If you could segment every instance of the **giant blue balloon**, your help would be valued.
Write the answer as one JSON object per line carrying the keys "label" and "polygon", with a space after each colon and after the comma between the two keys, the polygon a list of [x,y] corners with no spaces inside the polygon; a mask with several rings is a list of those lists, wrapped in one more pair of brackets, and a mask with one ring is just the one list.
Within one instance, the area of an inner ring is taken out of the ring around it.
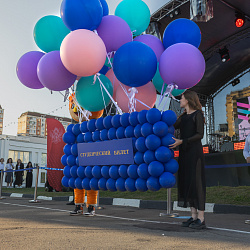
{"label": "giant blue balloon", "polygon": [[62,185],[65,187],[69,187],[69,178],[65,176],[64,175],[61,181]]}
{"label": "giant blue balloon", "polygon": [[63,172],[64,176],[68,177],[66,178],[71,178],[72,177],[70,173],[70,166],[65,166]]}
{"label": "giant blue balloon", "polygon": [[125,179],[120,177],[120,179],[119,177],[116,181],[116,186],[117,190],[122,192],[126,191],[125,184]]}
{"label": "giant blue balloon", "polygon": [[147,185],[147,181],[141,178],[138,178],[135,183],[135,186],[138,191],[144,192],[148,190]]}
{"label": "giant blue balloon", "polygon": [[171,22],[166,28],[163,35],[163,43],[166,50],[169,46],[170,46],[177,43],[188,43],[198,48],[201,42],[201,32],[197,24],[189,19],[180,18]]}
{"label": "giant blue balloon", "polygon": [[103,16],[105,16],[109,15],[109,8],[107,3],[106,0],[100,0],[103,10]]}
{"label": "giant blue balloon", "polygon": [[97,28],[101,22],[103,15],[103,8],[101,2],[98,0],[63,0],[63,1],[61,5],[61,17],[65,25],[71,30],[84,29],[93,30],[97,29]]}
{"label": "giant blue balloon", "polygon": [[157,69],[157,60],[156,56],[154,52],[150,47],[143,43],[134,41],[125,44],[118,49],[114,57],[113,66],[114,73],[118,80],[124,84],[131,87],[139,87],[144,85],[151,81],[155,74]]}

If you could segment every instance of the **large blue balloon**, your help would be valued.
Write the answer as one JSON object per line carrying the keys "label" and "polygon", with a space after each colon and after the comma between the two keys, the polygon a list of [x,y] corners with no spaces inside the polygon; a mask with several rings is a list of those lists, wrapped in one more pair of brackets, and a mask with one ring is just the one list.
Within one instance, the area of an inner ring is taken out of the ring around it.
{"label": "large blue balloon", "polygon": [[138,151],[143,153],[148,150],[147,149],[147,148],[145,144],[145,138],[143,137],[141,137],[137,139],[135,143],[135,146]]}
{"label": "large blue balloon", "polygon": [[150,176],[150,175],[148,171],[148,165],[144,163],[140,165],[139,166],[137,170],[137,172],[140,178],[147,180]]}
{"label": "large blue balloon", "polygon": [[146,147],[150,150],[154,151],[155,150],[161,146],[161,139],[157,136],[153,134],[152,134],[148,136],[147,135],[145,142]]}
{"label": "large blue balloon", "polygon": [[119,167],[114,165],[110,167],[109,172],[110,177],[115,180],[119,178],[120,177],[119,173],[118,169],[119,171]]}
{"label": "large blue balloon", "polygon": [[143,110],[138,113],[138,117],[137,117],[140,124],[143,124],[147,122],[146,116],[147,112],[147,110]]}
{"label": "large blue balloon", "polygon": [[108,129],[112,128],[112,122],[111,124],[112,116],[106,116],[103,120],[103,124],[106,129]]}
{"label": "large blue balloon", "polygon": [[75,182],[76,178],[71,177],[69,180],[68,184],[69,186],[70,187],[74,189],[77,188],[75,186]]}
{"label": "large blue balloon", "polygon": [[122,192],[126,191],[125,184],[125,179],[120,177],[120,179],[119,177],[116,181],[116,186],[117,190]]}
{"label": "large blue balloon", "polygon": [[144,192],[148,190],[147,185],[147,181],[141,178],[138,178],[135,183],[135,186],[138,191]]}
{"label": "large blue balloon", "polygon": [[170,46],[177,43],[188,43],[198,48],[201,42],[201,32],[197,24],[189,19],[180,18],[171,22],[166,28],[164,32],[163,39],[163,43],[166,50],[169,46]]}
{"label": "large blue balloon", "polygon": [[100,180],[99,178],[98,185],[99,189],[102,190],[106,191],[107,189],[106,185],[107,179],[103,178],[101,178]]}
{"label": "large blue balloon", "polygon": [[158,191],[161,187],[158,179],[159,178],[153,177],[152,176],[148,178],[147,182],[147,186],[149,190],[154,191]]}
{"label": "large blue balloon", "polygon": [[120,165],[119,169],[118,172],[119,170],[119,175],[123,178],[125,179],[129,177],[127,173],[127,171],[128,167],[125,165]]}
{"label": "large blue balloon", "polygon": [[126,127],[125,132],[125,136],[126,138],[130,138],[134,137],[134,127],[129,125],[129,126]]}
{"label": "large blue balloon", "polygon": [[164,164],[165,170],[165,172],[169,172],[173,174],[174,174],[178,171],[179,167],[179,166],[178,162],[174,159],[171,159],[171,160]]}
{"label": "large blue balloon", "polygon": [[86,121],[85,121],[81,123],[80,126],[80,131],[83,133],[89,132],[88,131],[87,125],[89,123]]}
{"label": "large blue balloon", "polygon": [[164,111],[162,114],[162,118],[161,118],[163,122],[167,123],[168,126],[173,126],[175,123],[177,119],[177,117],[175,113],[176,112],[174,112],[171,110],[166,110],[168,111]]}
{"label": "large blue balloon", "polygon": [[66,131],[69,132],[73,133],[72,132],[72,129],[74,125],[75,124],[69,124],[67,127]]}
{"label": "large blue balloon", "polygon": [[161,121],[157,122],[153,125],[153,130],[154,134],[160,137],[161,137],[165,136],[168,132],[168,126],[165,122]]}
{"label": "large blue balloon", "polygon": [[100,130],[104,129],[103,120],[105,118],[101,117],[97,119],[95,125],[98,130]]}
{"label": "large blue balloon", "polygon": [[67,156],[71,154],[71,146],[73,145],[69,144],[66,144],[63,149],[63,151]]}
{"label": "large blue balloon", "polygon": [[169,133],[161,139],[162,143],[163,146],[167,147],[175,143],[175,140],[172,138],[176,138],[171,134]]}
{"label": "large blue balloon", "polygon": [[109,179],[110,178],[109,171],[109,167],[107,166],[102,166],[101,171],[102,176],[106,179]]}
{"label": "large blue balloon", "polygon": [[125,182],[125,187],[127,191],[132,192],[136,191],[135,183],[135,179],[129,178],[127,178]]}
{"label": "large blue balloon", "polygon": [[141,129],[141,125],[139,124],[138,123],[134,129],[134,134],[136,138],[138,138],[142,136]]}
{"label": "large blue balloon", "polygon": [[65,166],[63,172],[64,176],[68,177],[66,178],[71,178],[72,177],[70,171],[70,166]]}
{"label": "large blue balloon", "polygon": [[70,132],[66,132],[66,134],[65,132],[62,138],[65,143],[71,144],[75,143],[76,138],[74,134]]}
{"label": "large blue balloon", "polygon": [[120,122],[123,127],[126,127],[130,125],[129,120],[129,116],[131,116],[127,113],[123,113],[120,118]]}
{"label": "large blue balloon", "polygon": [[136,111],[134,112],[132,112],[129,117],[129,121],[132,126],[135,127],[139,122],[137,116],[138,118],[138,112]]}
{"label": "large blue balloon", "polygon": [[158,109],[154,108],[153,108],[149,110],[148,111],[146,115],[146,118],[149,123],[152,124],[153,124],[161,120],[161,113]]}
{"label": "large blue balloon", "polygon": [[77,143],[83,143],[84,141],[84,134],[80,133],[77,137],[77,141],[76,139]]}
{"label": "large blue balloon", "polygon": [[85,173],[86,177],[89,177],[87,178],[91,179],[93,178],[92,171],[92,167],[91,166],[87,166],[85,169]]}
{"label": "large blue balloon", "polygon": [[77,156],[78,156],[78,151],[77,144],[73,144],[71,147],[71,151],[72,155]]}
{"label": "large blue balloon", "polygon": [[86,190],[91,190],[90,185],[90,179],[86,177],[86,178],[83,179],[82,184],[82,188]]}
{"label": "large blue balloon", "polygon": [[141,134],[145,137],[150,136],[148,135],[153,134],[153,125],[147,122],[145,122],[141,127]]}
{"label": "large blue balloon", "polygon": [[103,10],[103,16],[105,16],[109,15],[109,8],[107,3],[106,0],[100,0]]}
{"label": "large blue balloon", "polygon": [[79,178],[84,179],[86,177],[85,172],[85,167],[83,166],[79,166],[77,169],[77,173],[78,177],[81,177]]}
{"label": "large blue balloon", "polygon": [[90,132],[94,132],[96,129],[95,122],[96,124],[96,119],[91,119],[89,122],[88,120],[87,127]]}
{"label": "large blue balloon", "polygon": [[75,165],[71,167],[70,170],[70,175],[75,178],[77,178],[78,177],[77,172],[77,168],[79,168]]}
{"label": "large blue balloon", "polygon": [[61,158],[61,162],[65,167],[67,164],[67,158],[68,156],[66,154],[62,156]]}
{"label": "large blue balloon", "polygon": [[114,57],[113,66],[114,73],[118,80],[124,84],[131,87],[138,87],[142,86],[146,84],[153,79],[157,69],[157,60],[156,56],[154,52],[150,47],[143,43],[135,41],[124,44],[118,49]]}
{"label": "large blue balloon", "polygon": [[154,177],[159,177],[164,171],[164,165],[161,163],[157,161],[154,161],[150,163],[148,167],[149,174]]}
{"label": "large blue balloon", "polygon": [[83,189],[82,186],[82,179],[78,177],[78,178],[75,179],[75,185],[77,189]]}
{"label": "large blue balloon", "polygon": [[92,178],[90,181],[90,188],[93,190],[99,190],[98,183],[99,180],[96,178]]}
{"label": "large blue balloon", "polygon": [[122,116],[118,114],[114,116],[113,115],[111,122],[114,128],[119,128],[121,125],[120,120],[120,116]]}
{"label": "large blue balloon", "polygon": [[101,129],[100,135],[100,139],[103,141],[110,139],[108,137],[108,130],[107,129],[103,129],[102,131]]}
{"label": "large blue balloon", "polygon": [[95,141],[99,141],[100,139],[100,132],[101,131],[97,130],[93,132],[92,135],[92,140]]}
{"label": "large blue balloon", "polygon": [[109,129],[108,132],[108,136],[109,140],[117,139],[116,134],[116,129],[113,127]]}
{"label": "large blue balloon", "polygon": [[162,146],[158,148],[155,152],[155,156],[157,160],[163,163],[165,163],[169,161],[172,157],[172,153],[171,153],[170,149],[164,146]]}
{"label": "large blue balloon", "polygon": [[166,172],[164,172],[159,178],[159,182],[162,188],[170,188],[174,186],[176,182],[176,178],[175,177],[172,173]]}
{"label": "large blue balloon", "polygon": [[103,8],[101,2],[98,0],[63,0],[62,4],[61,5],[61,17],[64,23],[70,30],[83,29],[93,30],[97,29],[97,28],[101,22],[103,15]]}
{"label": "large blue balloon", "polygon": [[145,162],[145,163],[150,164],[152,161],[156,161],[155,154],[155,152],[150,150],[147,150],[144,154],[143,158]]}
{"label": "large blue balloon", "polygon": [[143,163],[144,163],[143,154],[144,156],[144,154],[138,151],[139,152],[136,152],[134,156],[134,160],[137,165],[139,165]]}
{"label": "large blue balloon", "polygon": [[78,123],[74,125],[72,129],[73,134],[77,136],[78,135],[81,133],[80,128],[80,124]]}
{"label": "large blue balloon", "polygon": [[85,142],[89,142],[92,141],[92,133],[90,132],[86,132],[84,136],[84,140]]}
{"label": "large blue balloon", "polygon": [[121,126],[122,127],[117,128],[116,133],[116,137],[119,139],[125,138],[125,128]]}
{"label": "large blue balloon", "polygon": [[64,175],[61,181],[62,185],[65,187],[69,187],[69,178],[65,176]]}
{"label": "large blue balloon", "polygon": [[67,158],[67,165],[72,166],[76,165],[76,157],[72,155],[69,155]]}
{"label": "large blue balloon", "polygon": [[109,178],[106,183],[106,186],[108,190],[113,192],[117,191],[116,184],[116,180],[115,180],[111,178]]}
{"label": "large blue balloon", "polygon": [[95,165],[92,169],[92,174],[95,178],[100,179],[102,176],[101,171],[101,167],[96,165],[96,167]]}
{"label": "large blue balloon", "polygon": [[134,164],[132,166],[131,164],[128,168],[127,172],[129,177],[133,179],[137,179],[139,177],[137,172],[138,166]]}

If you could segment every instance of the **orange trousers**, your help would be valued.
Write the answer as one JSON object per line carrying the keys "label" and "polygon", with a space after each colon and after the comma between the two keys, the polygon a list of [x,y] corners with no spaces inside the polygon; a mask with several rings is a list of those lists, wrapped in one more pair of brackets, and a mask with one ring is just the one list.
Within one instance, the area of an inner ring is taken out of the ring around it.
{"label": "orange trousers", "polygon": [[[81,205],[85,203],[85,189],[79,190],[81,189],[74,189],[74,193],[75,205]],[[86,204],[87,206],[90,205],[94,206],[97,205],[97,201],[98,191],[90,190],[86,190],[87,192],[87,202]]]}

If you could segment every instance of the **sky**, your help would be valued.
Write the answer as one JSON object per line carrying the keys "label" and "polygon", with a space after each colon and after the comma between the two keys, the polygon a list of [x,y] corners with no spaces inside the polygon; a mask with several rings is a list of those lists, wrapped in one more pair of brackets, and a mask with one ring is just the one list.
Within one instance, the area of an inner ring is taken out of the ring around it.
{"label": "sky", "polygon": [[[1,53],[0,60],[0,104],[4,110],[4,123],[3,134],[13,135],[17,135],[17,125],[18,117],[23,113],[27,111],[32,111],[59,116],[68,117],[70,118],[68,110],[68,103],[64,103],[63,96],[56,92],[50,93],[49,89],[42,89],[36,90],[30,89],[21,84],[16,75],[16,65],[20,57],[28,51],[40,50],[36,45],[33,38],[33,30],[37,21],[44,16],[49,15],[60,15],[60,10],[61,0],[44,0],[40,1],[36,0],[0,0],[1,5],[0,12],[0,27],[1,31],[0,46]],[[167,2],[169,0],[143,0],[148,6],[152,14]],[[121,0],[107,0],[110,10],[110,14],[114,14],[115,9]]]}

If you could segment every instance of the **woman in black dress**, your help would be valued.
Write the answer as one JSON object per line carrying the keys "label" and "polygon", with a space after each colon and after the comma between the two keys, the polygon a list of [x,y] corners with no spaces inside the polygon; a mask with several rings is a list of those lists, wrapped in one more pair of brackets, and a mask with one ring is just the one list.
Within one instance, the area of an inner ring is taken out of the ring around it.
{"label": "woman in black dress", "polygon": [[175,143],[170,146],[171,149],[179,146],[179,159],[178,184],[178,205],[185,208],[190,206],[191,210],[192,216],[188,221],[182,223],[182,226],[198,229],[206,228],[204,217],[205,206],[206,190],[204,160],[203,149],[201,141],[204,134],[204,118],[201,105],[198,96],[195,92],[187,90],[187,91],[183,93],[180,102],[180,106],[185,109],[184,113],[179,117],[174,125],[176,129],[180,129],[180,139],[175,139]]}
{"label": "woman in black dress", "polygon": [[[16,185],[19,187],[17,188],[22,188],[23,177],[24,173],[23,171],[16,171],[15,174],[15,181],[14,186]],[[20,159],[18,159],[17,162],[16,166],[16,170],[24,169],[24,165]]]}
{"label": "woman in black dress", "polygon": [[[33,175],[32,171],[34,170],[30,169],[32,170],[27,170],[26,175],[26,188],[31,188],[32,186]],[[32,164],[31,162],[27,162],[29,163],[27,164],[26,169],[28,168],[32,168]]]}

